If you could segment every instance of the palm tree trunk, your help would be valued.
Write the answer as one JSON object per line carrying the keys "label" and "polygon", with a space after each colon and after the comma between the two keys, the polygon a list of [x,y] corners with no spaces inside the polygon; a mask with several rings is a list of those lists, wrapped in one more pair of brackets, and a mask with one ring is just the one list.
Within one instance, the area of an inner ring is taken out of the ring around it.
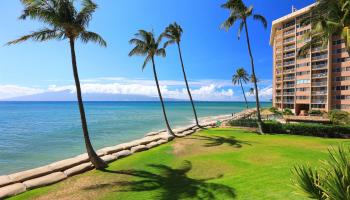
{"label": "palm tree trunk", "polygon": [[155,64],[154,57],[152,57],[152,63],[154,76],[157,88],[158,93],[161,103],[163,114],[164,119],[166,123],[166,125],[167,131],[169,135],[175,137],[175,135],[172,130],[169,124],[166,113],[164,104],[162,96],[159,85],[156,69]]}
{"label": "palm tree trunk", "polygon": [[247,100],[244,89],[242,83],[241,79],[239,80],[240,84],[244,97],[246,105],[247,110],[249,108]]}
{"label": "palm tree trunk", "polygon": [[257,83],[256,75],[255,74],[254,61],[252,53],[250,44],[248,28],[247,23],[245,18],[244,20],[244,24],[246,32],[246,37],[249,53],[251,61],[252,75],[254,79],[254,81],[253,79],[255,91],[256,101],[257,112],[258,124],[258,130],[262,135],[263,133],[262,123],[260,111],[260,106],[258,90]]}
{"label": "palm tree trunk", "polygon": [[78,72],[76,60],[75,49],[74,39],[70,39],[70,42],[71,54],[73,71],[76,88],[77,97],[79,108],[84,138],[87,152],[90,160],[96,169],[103,169],[107,167],[109,166],[102,160],[102,159],[98,157],[92,146],[89,136],[88,130],[85,113],[82,97],[81,90],[80,82]]}
{"label": "palm tree trunk", "polygon": [[195,119],[196,124],[199,128],[200,126],[198,120],[196,109],[194,103],[191,92],[190,91],[189,85],[188,83],[186,74],[184,65],[182,55],[180,44],[181,43],[177,42],[178,50],[179,54],[182,67],[183,74],[187,90],[189,96],[193,111]]}

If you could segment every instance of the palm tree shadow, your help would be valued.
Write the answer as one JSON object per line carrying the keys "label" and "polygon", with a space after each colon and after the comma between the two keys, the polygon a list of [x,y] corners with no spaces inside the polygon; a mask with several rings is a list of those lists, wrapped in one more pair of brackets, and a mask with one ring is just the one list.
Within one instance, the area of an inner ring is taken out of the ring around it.
{"label": "palm tree shadow", "polygon": [[156,199],[164,200],[193,199],[206,199],[210,200],[223,199],[233,199],[236,197],[235,190],[228,186],[221,184],[207,182],[222,177],[222,175],[214,178],[202,179],[189,178],[187,174],[192,170],[192,163],[185,160],[180,168],[174,169],[168,166],[159,164],[155,165],[147,165],[159,172],[155,173],[143,170],[127,170],[119,171],[103,170],[108,173],[126,175],[138,178],[138,180],[132,181],[127,181],[113,182],[109,184],[102,184],[83,188],[86,190],[91,190],[108,187],[117,187],[117,192],[144,192],[157,190],[161,192]]}
{"label": "palm tree shadow", "polygon": [[236,139],[234,136],[227,137],[215,136],[206,136],[199,135],[195,136],[188,139],[195,139],[204,141],[208,141],[202,146],[208,147],[212,147],[219,146],[226,144],[233,147],[237,148],[241,148],[244,145],[252,145],[249,142]]}

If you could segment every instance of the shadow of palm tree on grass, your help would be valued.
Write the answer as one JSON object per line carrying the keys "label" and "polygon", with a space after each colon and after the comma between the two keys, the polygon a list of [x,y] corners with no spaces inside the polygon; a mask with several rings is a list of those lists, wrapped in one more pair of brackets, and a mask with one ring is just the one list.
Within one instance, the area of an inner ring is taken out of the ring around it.
{"label": "shadow of palm tree on grass", "polygon": [[187,174],[192,170],[192,164],[188,161],[184,161],[181,167],[177,169],[174,169],[168,166],[159,164],[155,165],[147,165],[150,167],[158,171],[160,173],[154,173],[143,170],[130,170],[118,171],[104,170],[105,172],[110,173],[126,175],[139,178],[141,180],[115,182],[108,184],[97,185],[85,188],[87,190],[91,190],[106,187],[120,187],[115,191],[124,192],[144,192],[157,190],[161,191],[157,199],[164,200],[193,199],[206,199],[210,200],[223,199],[233,199],[236,197],[234,189],[228,186],[221,184],[207,182],[222,177],[222,175],[214,178],[202,179],[194,179],[187,176]]}
{"label": "shadow of palm tree on grass", "polygon": [[209,147],[220,146],[226,144],[233,147],[237,148],[241,148],[244,145],[251,145],[249,142],[243,141],[237,139],[233,136],[228,137],[214,136],[204,136],[198,135],[200,136],[195,136],[188,139],[195,139],[199,140],[208,141],[202,146]]}

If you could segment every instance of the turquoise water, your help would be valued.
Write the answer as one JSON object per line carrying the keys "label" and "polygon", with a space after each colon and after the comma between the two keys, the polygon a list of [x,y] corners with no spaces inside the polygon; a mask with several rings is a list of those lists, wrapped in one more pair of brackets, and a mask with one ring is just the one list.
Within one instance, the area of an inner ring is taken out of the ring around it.
{"label": "turquoise water", "polygon": [[[76,102],[0,102],[0,175],[11,173],[36,167],[84,153],[84,147],[80,122],[80,118]],[[159,102],[86,102],[85,104],[87,117],[91,139],[95,149],[118,144],[142,137],[147,132],[164,129],[160,106]],[[197,108],[199,117],[204,117],[223,114],[229,114],[233,112],[239,112],[245,108],[245,104],[240,102],[197,102]],[[191,108],[189,102],[167,102],[166,107],[172,127],[176,127],[188,124],[194,121]],[[262,106],[271,106],[271,103],[262,103]],[[255,107],[253,102],[250,106]]]}

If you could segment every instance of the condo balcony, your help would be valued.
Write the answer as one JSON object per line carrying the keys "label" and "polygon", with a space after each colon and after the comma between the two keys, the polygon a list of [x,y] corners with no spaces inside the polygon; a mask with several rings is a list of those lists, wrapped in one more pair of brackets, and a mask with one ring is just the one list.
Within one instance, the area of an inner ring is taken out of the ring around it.
{"label": "condo balcony", "polygon": [[312,48],[312,52],[318,52],[328,50],[328,48],[326,47],[319,46],[321,47],[316,47]]}
{"label": "condo balcony", "polygon": [[327,82],[312,82],[312,87],[322,87],[327,86]]}
{"label": "condo balcony", "polygon": [[295,42],[295,37],[289,37],[291,38],[284,39],[283,42],[284,44],[292,42]]}
{"label": "condo balcony", "polygon": [[320,100],[322,99],[318,100],[312,100],[312,103],[315,104],[326,104],[327,102],[327,100],[325,99]]}
{"label": "condo balcony", "polygon": [[294,65],[295,64],[295,60],[291,61],[289,61],[282,63],[285,65],[283,66]]}
{"label": "condo balcony", "polygon": [[295,92],[284,92],[283,95],[286,96],[294,96],[295,94]]}
{"label": "condo balcony", "polygon": [[312,78],[327,78],[327,73],[320,73],[316,74],[314,74],[313,73]]}
{"label": "condo balcony", "polygon": [[295,73],[295,69],[291,69],[287,70],[284,70],[283,73],[286,74]]}
{"label": "condo balcony", "polygon": [[312,69],[315,70],[322,69],[326,69],[328,67],[327,64],[327,63],[324,64],[312,65]]}
{"label": "condo balcony", "polygon": [[295,34],[295,29],[292,29],[284,32],[284,36],[290,36],[291,34]]}
{"label": "condo balcony", "polygon": [[318,60],[327,59],[328,58],[328,54],[323,54],[325,55],[312,56],[312,60],[315,61],[313,60]]}
{"label": "condo balcony", "polygon": [[283,103],[286,104],[294,104],[294,100],[283,100]]}
{"label": "condo balcony", "polygon": [[291,77],[286,77],[285,76],[284,81],[294,81],[295,79],[295,77],[293,76]]}
{"label": "condo balcony", "polygon": [[314,91],[313,90],[312,95],[327,95],[327,91]]}
{"label": "condo balcony", "polygon": [[282,57],[285,59],[288,58],[295,57],[295,53],[293,52],[293,53],[286,54]]}
{"label": "condo balcony", "polygon": [[290,45],[292,46],[287,46],[283,48],[285,50],[283,51],[294,50],[295,49],[295,45]]}
{"label": "condo balcony", "polygon": [[290,88],[294,88],[296,86],[293,84],[286,84],[288,85],[284,85],[283,88],[287,89]]}

